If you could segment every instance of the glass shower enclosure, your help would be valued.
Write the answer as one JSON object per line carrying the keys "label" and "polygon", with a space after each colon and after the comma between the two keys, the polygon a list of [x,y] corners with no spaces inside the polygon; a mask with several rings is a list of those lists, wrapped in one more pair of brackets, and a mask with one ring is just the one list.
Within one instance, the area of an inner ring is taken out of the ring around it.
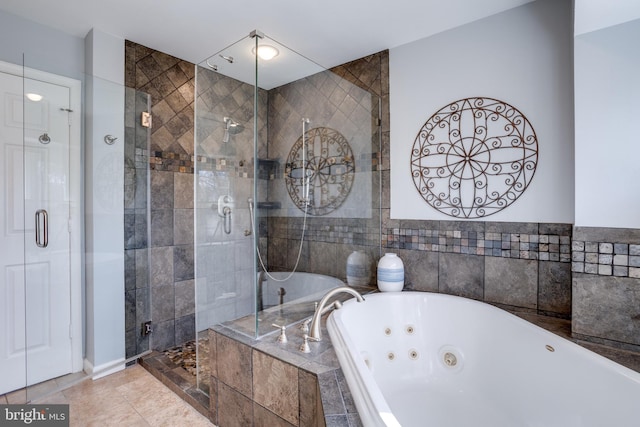
{"label": "glass shower enclosure", "polygon": [[312,316],[315,302],[327,291],[311,285],[313,277],[305,275],[293,285],[285,284],[292,272],[328,276],[346,282],[346,258],[353,250],[364,250],[373,261],[379,256],[380,242],[379,178],[376,171],[376,162],[380,151],[379,98],[348,75],[328,70],[257,31],[207,58],[196,66],[195,113],[195,234],[196,334],[198,341],[198,386],[207,392],[203,355],[209,327],[221,325],[253,339],[278,332],[274,325],[286,326]]}

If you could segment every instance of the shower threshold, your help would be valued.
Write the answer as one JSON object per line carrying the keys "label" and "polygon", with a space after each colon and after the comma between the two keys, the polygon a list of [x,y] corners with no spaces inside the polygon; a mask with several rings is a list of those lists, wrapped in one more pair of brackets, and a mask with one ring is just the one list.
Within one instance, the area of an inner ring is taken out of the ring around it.
{"label": "shower threshold", "polygon": [[209,386],[208,339],[200,339],[201,372],[201,378],[208,380],[202,381],[198,389],[197,378],[196,351],[197,341],[191,341],[164,351],[154,351],[147,355],[140,358],[139,362],[142,366],[176,394],[206,417],[210,418],[209,405]]}

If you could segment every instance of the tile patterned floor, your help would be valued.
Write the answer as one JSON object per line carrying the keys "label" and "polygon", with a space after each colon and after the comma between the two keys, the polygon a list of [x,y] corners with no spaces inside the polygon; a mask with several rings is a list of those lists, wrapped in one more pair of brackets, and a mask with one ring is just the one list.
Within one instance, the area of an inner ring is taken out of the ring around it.
{"label": "tile patterned floor", "polygon": [[42,397],[55,393],[56,391],[66,389],[87,379],[89,377],[83,372],[78,372],[49,380],[29,387],[28,392],[23,388],[0,396],[0,404],[23,404],[28,401],[32,401],[40,399]]}
{"label": "tile patterned floor", "polygon": [[[64,390],[33,401],[34,404],[70,404],[70,427],[108,426],[120,427],[129,426],[165,426],[178,427],[185,426],[194,427],[214,426],[208,420],[192,407],[181,399],[141,366],[136,364],[124,370],[97,380],[85,380]],[[5,401],[0,400],[0,404],[10,403],[8,396],[1,396]]]}

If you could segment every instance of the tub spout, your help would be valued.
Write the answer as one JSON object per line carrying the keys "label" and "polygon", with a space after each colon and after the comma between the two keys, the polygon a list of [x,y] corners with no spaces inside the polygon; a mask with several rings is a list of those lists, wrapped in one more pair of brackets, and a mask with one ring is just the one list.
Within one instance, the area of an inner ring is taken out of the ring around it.
{"label": "tub spout", "polygon": [[[331,290],[324,295],[317,307],[312,318],[310,327],[309,338],[315,341],[321,341],[321,333],[320,329],[321,318],[324,313],[325,306],[330,298],[340,293],[347,293],[353,295],[359,303],[365,300],[362,295],[350,287],[342,286],[343,287],[338,287]],[[340,307],[340,305],[336,305],[336,309]]]}

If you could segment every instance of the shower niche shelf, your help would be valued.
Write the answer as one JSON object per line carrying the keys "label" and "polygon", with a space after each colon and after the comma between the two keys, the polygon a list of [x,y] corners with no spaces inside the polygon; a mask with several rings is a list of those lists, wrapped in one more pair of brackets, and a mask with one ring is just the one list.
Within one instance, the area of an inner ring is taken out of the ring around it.
{"label": "shower niche shelf", "polygon": [[273,180],[275,179],[280,168],[280,161],[277,159],[270,159],[258,158],[258,178],[264,180]]}
{"label": "shower niche shelf", "polygon": [[266,201],[262,202],[258,202],[257,204],[257,208],[260,209],[271,210],[280,209],[281,207],[281,202],[277,201],[269,202],[270,201]]}

